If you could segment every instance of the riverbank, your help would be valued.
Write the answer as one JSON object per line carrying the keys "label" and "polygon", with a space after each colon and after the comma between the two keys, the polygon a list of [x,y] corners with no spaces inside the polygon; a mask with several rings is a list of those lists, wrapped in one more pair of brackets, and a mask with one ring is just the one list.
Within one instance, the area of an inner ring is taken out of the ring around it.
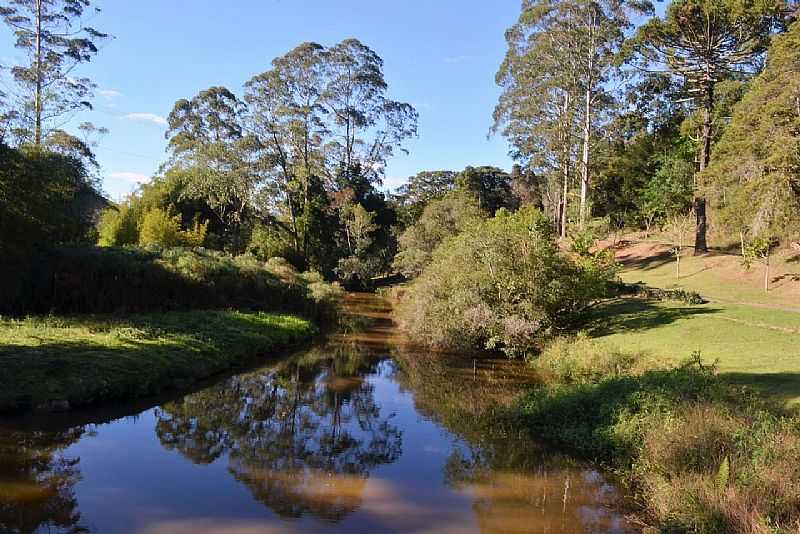
{"label": "riverbank", "polygon": [[65,410],[78,406],[114,399],[129,399],[153,394],[172,387],[181,387],[247,362],[251,358],[291,347],[311,339],[316,330],[310,321],[290,315],[267,313],[228,311],[186,311],[117,316],[101,315],[67,317],[51,316],[22,319],[0,319],[0,411],[41,410]]}

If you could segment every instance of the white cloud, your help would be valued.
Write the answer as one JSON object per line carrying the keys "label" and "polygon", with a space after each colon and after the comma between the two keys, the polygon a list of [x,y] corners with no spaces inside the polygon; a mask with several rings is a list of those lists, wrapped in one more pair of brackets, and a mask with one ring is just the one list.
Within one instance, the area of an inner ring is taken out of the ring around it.
{"label": "white cloud", "polygon": [[114,172],[110,174],[110,178],[116,180],[134,184],[140,184],[147,183],[151,181],[151,177],[143,174],[133,172],[129,172]]}
{"label": "white cloud", "polygon": [[153,113],[130,113],[123,116],[122,119],[131,120],[150,122],[154,124],[165,126],[168,124],[166,119],[164,117],[157,115]]}
{"label": "white cloud", "polygon": [[109,89],[102,89],[97,91],[97,95],[98,94],[108,100],[111,100],[118,97],[122,96],[122,93],[118,91]]}
{"label": "white cloud", "polygon": [[465,55],[457,55],[455,56],[446,56],[442,59],[445,63],[452,64],[462,63],[471,60],[473,56]]}

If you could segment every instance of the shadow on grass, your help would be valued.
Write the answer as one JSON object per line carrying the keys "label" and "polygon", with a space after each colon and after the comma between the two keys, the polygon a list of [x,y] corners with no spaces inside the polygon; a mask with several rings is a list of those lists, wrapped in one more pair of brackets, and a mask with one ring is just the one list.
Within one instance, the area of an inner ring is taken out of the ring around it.
{"label": "shadow on grass", "polygon": [[800,412],[800,373],[783,372],[779,373],[751,373],[728,372],[718,374],[725,382],[738,386],[746,386],[757,391],[776,408],[794,413]]}
{"label": "shadow on grass", "polygon": [[533,390],[517,408],[521,421],[534,435],[547,441],[568,447],[572,451],[587,457],[624,465],[635,453],[634,441],[628,436],[615,435],[616,428],[623,418],[666,408],[672,410],[686,402],[706,402],[724,397],[724,392],[711,367],[695,362],[674,369],[652,370],[638,376],[622,376],[609,378],[598,383],[566,385],[554,388],[541,388]]}
{"label": "shadow on grass", "polygon": [[627,256],[622,256],[618,258],[625,268],[648,271],[658,269],[658,268],[670,263],[674,263],[675,257],[671,251],[664,251],[654,255],[646,257],[636,257],[632,258]]}
{"label": "shadow on grass", "polygon": [[625,298],[605,303],[587,313],[583,327],[591,337],[598,337],[623,332],[635,332],[660,327],[697,316],[718,313],[719,309],[705,306],[701,307],[691,307],[638,298]]}

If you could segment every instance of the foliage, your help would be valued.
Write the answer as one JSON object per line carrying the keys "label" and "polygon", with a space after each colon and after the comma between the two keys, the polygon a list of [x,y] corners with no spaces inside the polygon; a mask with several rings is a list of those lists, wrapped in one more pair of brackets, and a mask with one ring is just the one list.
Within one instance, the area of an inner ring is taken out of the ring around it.
{"label": "foliage", "polygon": [[157,209],[153,209],[144,214],[139,230],[139,244],[143,246],[154,245],[166,247],[173,247],[181,245],[179,216],[171,216],[163,210]]}
{"label": "foliage", "polygon": [[530,361],[536,369],[545,372],[545,379],[559,383],[576,384],[595,383],[605,378],[630,375],[642,367],[646,358],[643,354],[634,354],[592,339],[585,332],[580,332],[574,337],[559,337],[549,342],[540,355]]}
{"label": "foliage", "polygon": [[89,79],[76,77],[73,71],[78,64],[88,62],[98,52],[97,43],[109,36],[89,26],[83,26],[82,15],[91,8],[90,0],[13,0],[0,7],[0,16],[16,37],[15,47],[26,52],[26,63],[12,67],[11,72],[15,81],[21,90],[21,101],[15,117],[19,123],[14,132],[15,136],[23,142],[30,142],[38,146],[58,127],[53,125],[66,115],[81,109],[91,109],[89,99],[95,86]]}
{"label": "foliage", "polygon": [[482,214],[474,198],[461,192],[454,192],[448,194],[441,199],[430,201],[425,207],[418,220],[403,233],[399,239],[400,250],[394,260],[394,267],[406,277],[417,277],[431,261],[433,252],[439,244],[449,237],[454,236],[482,218]]}
{"label": "foliage", "polygon": [[[698,120],[701,140],[698,157],[700,172],[705,171],[711,160],[712,141],[715,136],[714,112],[720,98],[716,92],[720,83],[757,70],[774,31],[782,27],[790,17],[791,10],[786,0],[770,0],[762,2],[731,0],[674,0],[667,8],[663,18],[655,17],[640,27],[635,38],[630,41],[631,47],[636,50],[644,68],[659,67],[684,81],[691,90],[691,97],[696,99],[697,107],[702,110],[702,118]],[[694,209],[697,220],[695,243],[695,251],[706,252],[706,202],[702,187],[697,187]]]}
{"label": "foliage", "polygon": [[775,38],[768,56],[765,70],[752,81],[750,89],[740,103],[735,106],[730,124],[713,152],[714,160],[705,174],[708,182],[708,192],[713,206],[719,210],[722,219],[734,233],[742,230],[755,234],[770,233],[783,236],[795,236],[800,229],[796,223],[800,215],[800,114],[797,108],[797,96],[800,89],[800,23],[795,22],[786,33]]}
{"label": "foliage", "polygon": [[320,281],[307,282],[294,271],[291,279],[285,282],[278,273],[270,272],[269,266],[250,256],[235,257],[203,249],[170,248],[145,250],[130,248],[100,248],[77,246],[43,250],[36,256],[32,267],[27,270],[21,280],[23,287],[19,297],[6,299],[0,304],[3,313],[98,313],[227,308],[293,312],[315,318],[328,312],[329,300],[318,305],[311,296],[309,286]]}
{"label": "foliage", "polygon": [[457,235],[445,241],[434,251],[433,261],[409,288],[400,307],[399,316],[405,326],[417,341],[440,348],[473,350],[483,348],[500,350],[513,357],[532,354],[542,339],[571,323],[579,313],[595,300],[603,296],[615,268],[602,259],[588,258],[578,264],[559,252],[550,225],[542,213],[532,208],[523,208],[513,214],[500,210],[495,217],[470,226]]}
{"label": "foliage", "polygon": [[438,171],[423,171],[407,179],[406,183],[399,187],[394,197],[395,200],[402,209],[401,220],[405,227],[409,226],[418,220],[427,204],[433,200],[441,198],[454,189],[456,184],[456,172],[447,170]]}
{"label": "foliage", "polygon": [[29,146],[13,148],[0,144],[0,258],[0,302],[9,302],[23,297],[25,274],[32,266],[32,256],[37,247],[47,243],[84,242],[92,239],[93,218],[96,212],[108,203],[96,191],[81,161],[72,157],[52,152],[44,148]]}

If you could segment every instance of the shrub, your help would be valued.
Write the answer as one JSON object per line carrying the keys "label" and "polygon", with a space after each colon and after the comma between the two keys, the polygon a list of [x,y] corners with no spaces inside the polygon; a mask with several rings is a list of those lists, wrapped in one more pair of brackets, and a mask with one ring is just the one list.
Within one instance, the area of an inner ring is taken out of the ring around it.
{"label": "shrub", "polygon": [[180,228],[180,216],[171,216],[163,210],[157,208],[146,212],[143,217],[139,229],[139,245],[143,246],[154,245],[166,247],[174,247],[182,244]]}
{"label": "shrub", "polygon": [[632,374],[641,367],[646,358],[642,353],[630,353],[591,339],[584,333],[580,333],[575,337],[559,337],[550,342],[538,357],[532,360],[532,364],[538,369],[545,372],[547,377],[562,383],[594,383],[611,376],[621,376]]}
{"label": "shrub", "polygon": [[321,279],[313,279],[313,285],[300,280],[296,272],[281,280],[268,266],[251,256],[234,257],[203,249],[170,248],[145,250],[132,248],[74,246],[56,248],[41,252],[28,273],[21,299],[0,301],[0,312],[14,314],[37,313],[82,313],[143,312],[161,310],[234,308],[298,313],[311,318],[327,312],[328,301],[319,298],[323,291]]}
{"label": "shrub", "polygon": [[123,205],[118,208],[109,208],[103,211],[98,222],[98,235],[99,233],[98,245],[106,247],[119,246],[138,243],[139,239],[139,233],[138,222],[134,210],[125,205]]}
{"label": "shrub", "polygon": [[752,391],[727,385],[718,378],[713,366],[704,365],[697,354],[691,361],[674,368],[639,370],[637,362],[624,373],[604,362],[636,361],[635,355],[601,355],[590,340],[580,338],[574,341],[557,340],[536,363],[555,370],[553,376],[564,381],[537,387],[518,405],[514,416],[538,438],[557,443],[613,467],[640,499],[652,521],[672,532],[762,533],[794,531],[800,522],[800,467],[796,460],[800,450],[800,420],[772,414]]}
{"label": "shrub", "polygon": [[578,263],[558,251],[550,224],[542,213],[532,208],[524,208],[513,214],[500,209],[495,217],[473,225],[446,241],[434,251],[432,262],[410,287],[398,310],[400,320],[418,342],[446,349],[498,349],[513,357],[532,354],[544,338],[567,325],[594,300],[603,296],[610,278],[614,272],[614,265],[591,257]]}
{"label": "shrub", "polygon": [[469,226],[481,220],[482,214],[475,199],[470,195],[463,192],[451,192],[443,198],[431,201],[425,208],[418,221],[404,232],[399,239],[400,250],[394,261],[394,268],[401,272],[405,277],[417,277],[431,261],[433,252],[437,246],[447,238],[455,235]]}

